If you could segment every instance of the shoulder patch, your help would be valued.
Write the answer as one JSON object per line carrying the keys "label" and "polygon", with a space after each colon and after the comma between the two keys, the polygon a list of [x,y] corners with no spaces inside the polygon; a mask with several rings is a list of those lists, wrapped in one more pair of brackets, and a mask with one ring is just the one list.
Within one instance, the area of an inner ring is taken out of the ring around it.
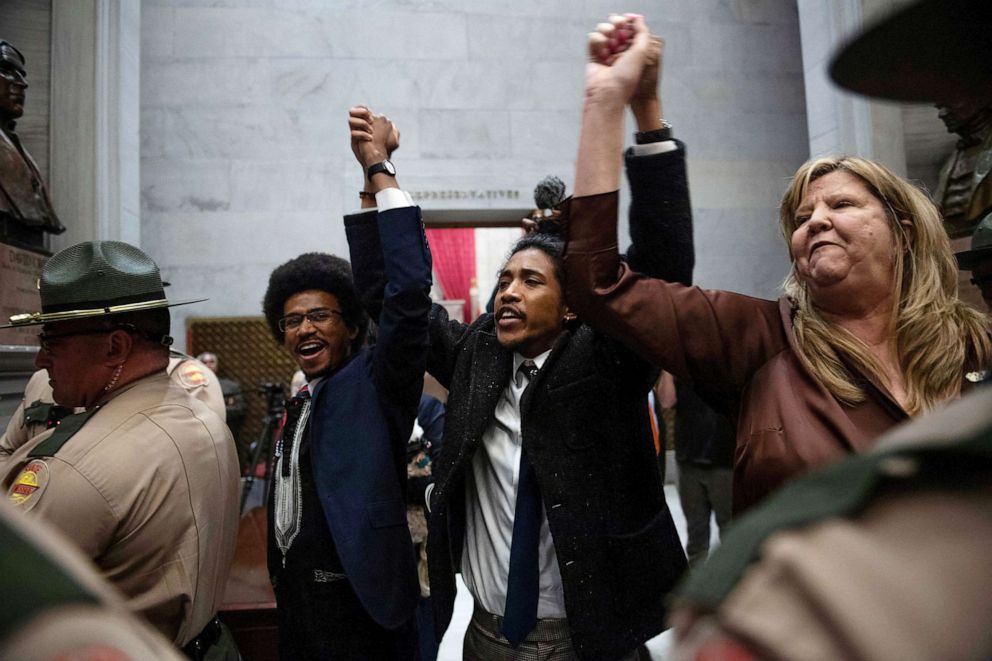
{"label": "shoulder patch", "polygon": [[25,466],[11,485],[7,495],[10,502],[24,511],[28,510],[35,504],[49,482],[49,469],[46,462],[37,458],[31,461]]}
{"label": "shoulder patch", "polygon": [[192,361],[187,361],[179,365],[176,371],[180,384],[186,388],[191,389],[206,385],[208,378],[202,367]]}

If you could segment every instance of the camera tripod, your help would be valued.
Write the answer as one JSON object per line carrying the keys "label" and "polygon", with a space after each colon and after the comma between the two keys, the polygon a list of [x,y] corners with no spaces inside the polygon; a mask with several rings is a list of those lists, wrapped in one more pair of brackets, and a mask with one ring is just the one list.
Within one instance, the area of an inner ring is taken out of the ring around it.
{"label": "camera tripod", "polygon": [[265,492],[263,496],[263,505],[267,502],[269,481],[271,477],[271,455],[276,435],[279,429],[285,410],[285,391],[282,384],[268,383],[261,383],[257,389],[257,393],[266,397],[266,413],[263,419],[263,425],[258,438],[249,445],[249,455],[250,459],[243,475],[244,479],[242,487],[240,510],[244,514],[244,509],[256,478],[258,468],[264,460],[267,467],[265,474]]}

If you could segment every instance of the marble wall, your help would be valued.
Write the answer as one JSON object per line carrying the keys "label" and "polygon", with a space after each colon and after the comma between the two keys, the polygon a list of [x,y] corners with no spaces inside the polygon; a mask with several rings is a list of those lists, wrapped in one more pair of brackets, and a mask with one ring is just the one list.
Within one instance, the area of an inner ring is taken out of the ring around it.
{"label": "marble wall", "polygon": [[908,174],[903,119],[903,104],[869,99],[840,88],[830,79],[827,70],[837,48],[866,26],[906,4],[908,0],[798,0],[806,98],[809,108],[807,120],[811,155],[815,157],[838,154],[855,154],[880,161],[904,177]]}
{"label": "marble wall", "polygon": [[[611,0],[490,0],[143,0],[141,38],[141,242],[160,263],[177,296],[203,294],[210,302],[174,310],[176,317],[257,314],[270,269],[304,250],[347,251],[340,215],[357,207],[361,176],[348,147],[345,112],[352,103],[366,103],[396,120],[404,135],[396,159],[401,185],[420,194],[448,190],[481,192],[475,199],[424,199],[424,209],[505,209],[529,208],[534,182],[554,172],[571,184],[577,142],[585,33],[618,5]],[[775,209],[786,180],[809,153],[796,0],[631,0],[624,9],[645,13],[653,29],[667,39],[663,88],[665,113],[688,148],[696,235],[698,284],[773,297],[787,269],[786,248],[777,233]]]}
{"label": "marble wall", "polygon": [[140,245],[140,98],[141,0],[53,0],[52,25],[52,117],[51,192],[54,205],[68,230],[53,241],[53,248],[60,249],[88,239],[113,239]]}

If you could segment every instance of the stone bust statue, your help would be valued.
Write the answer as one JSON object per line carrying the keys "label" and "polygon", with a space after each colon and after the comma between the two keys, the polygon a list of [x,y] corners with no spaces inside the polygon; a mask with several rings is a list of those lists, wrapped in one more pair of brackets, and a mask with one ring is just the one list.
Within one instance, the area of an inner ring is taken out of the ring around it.
{"label": "stone bust statue", "polygon": [[970,235],[977,223],[992,210],[992,176],[988,176],[992,168],[992,103],[959,102],[951,104],[938,104],[939,115],[949,132],[960,135],[955,151],[941,170],[938,188],[934,197],[943,214],[949,234],[953,237]]}
{"label": "stone bust statue", "polygon": [[25,60],[22,54],[8,42],[0,40],[0,242],[25,248],[44,251],[44,232],[58,234],[64,232],[65,228],[57,217],[37,166],[22,144],[15,131],[16,121],[24,114],[25,92],[27,88]]}

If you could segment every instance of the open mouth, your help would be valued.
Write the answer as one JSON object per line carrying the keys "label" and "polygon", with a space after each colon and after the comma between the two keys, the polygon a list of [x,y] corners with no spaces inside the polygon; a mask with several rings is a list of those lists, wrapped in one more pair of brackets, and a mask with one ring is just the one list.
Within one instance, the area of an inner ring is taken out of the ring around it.
{"label": "open mouth", "polygon": [[311,359],[316,356],[325,348],[326,344],[318,341],[311,340],[301,343],[297,348],[296,353],[304,359]]}
{"label": "open mouth", "polygon": [[496,314],[496,321],[499,328],[508,328],[518,323],[522,323],[524,316],[520,311],[515,308],[507,306],[499,309]]}

